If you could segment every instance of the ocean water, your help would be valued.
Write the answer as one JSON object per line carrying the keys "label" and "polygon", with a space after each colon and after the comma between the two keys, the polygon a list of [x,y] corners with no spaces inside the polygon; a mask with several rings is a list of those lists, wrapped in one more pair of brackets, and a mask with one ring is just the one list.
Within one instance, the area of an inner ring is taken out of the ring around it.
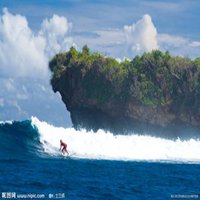
{"label": "ocean water", "polygon": [[[29,120],[17,122],[0,122],[0,198],[14,199],[122,199],[177,199],[200,198],[200,142],[198,139],[180,140],[182,139],[171,140],[134,134],[126,135],[114,135],[101,130],[96,133],[90,132],[83,130],[77,131],[72,128],[55,127],[34,117]],[[69,158],[63,157],[59,151],[59,140],[61,139],[67,142],[69,151],[71,155]]]}

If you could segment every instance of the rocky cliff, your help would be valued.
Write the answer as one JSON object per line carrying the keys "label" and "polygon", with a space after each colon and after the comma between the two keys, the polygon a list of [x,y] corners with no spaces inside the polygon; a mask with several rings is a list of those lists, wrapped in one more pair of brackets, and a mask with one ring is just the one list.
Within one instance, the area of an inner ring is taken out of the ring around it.
{"label": "rocky cliff", "polygon": [[83,128],[96,130],[100,129],[104,129],[119,133],[126,132],[133,130],[140,133],[170,134],[174,136],[182,134],[189,135],[190,132],[200,132],[200,58],[193,60],[181,57],[173,57],[167,52],[154,51],[150,53],[144,53],[141,57],[137,56],[131,61],[126,60],[120,63],[114,59],[105,57],[97,53],[90,53],[90,50],[85,46],[81,53],[72,47],[69,52],[58,54],[51,61],[49,65],[52,72],[52,77],[51,82],[53,90],[60,93],[68,111],[71,113],[72,122],[75,128]]}

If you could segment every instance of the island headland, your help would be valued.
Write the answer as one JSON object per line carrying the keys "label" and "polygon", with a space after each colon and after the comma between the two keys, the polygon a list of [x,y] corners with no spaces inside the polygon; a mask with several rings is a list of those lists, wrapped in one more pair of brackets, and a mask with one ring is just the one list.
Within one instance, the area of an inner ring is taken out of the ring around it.
{"label": "island headland", "polygon": [[120,62],[113,58],[105,56],[96,52],[92,53],[88,47],[84,46],[81,52],[78,51],[72,46],[68,52],[56,54],[49,64],[49,67],[52,73],[51,84],[54,92],[59,92],[68,111],[70,112],[73,125],[76,129],[83,128],[96,131],[102,129],[110,131],[114,133],[128,133],[133,130],[136,133],[150,134],[162,136],[177,137],[181,135],[190,137],[189,136],[194,133],[200,136],[200,58],[192,59],[185,57],[175,56],[171,56],[169,52],[163,52],[156,50],[149,53],[145,53],[140,56],[136,56],[131,60],[126,59]]}

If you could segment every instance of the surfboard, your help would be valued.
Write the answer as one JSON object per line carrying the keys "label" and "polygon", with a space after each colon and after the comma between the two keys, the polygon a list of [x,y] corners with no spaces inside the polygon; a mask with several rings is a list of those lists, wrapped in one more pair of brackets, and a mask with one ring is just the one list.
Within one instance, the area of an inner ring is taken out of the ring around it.
{"label": "surfboard", "polygon": [[69,155],[66,153],[61,152],[61,155],[66,158],[76,158],[76,154],[74,153],[70,153]]}
{"label": "surfboard", "polygon": [[66,153],[61,152],[61,155],[65,157],[68,157],[71,156]]}

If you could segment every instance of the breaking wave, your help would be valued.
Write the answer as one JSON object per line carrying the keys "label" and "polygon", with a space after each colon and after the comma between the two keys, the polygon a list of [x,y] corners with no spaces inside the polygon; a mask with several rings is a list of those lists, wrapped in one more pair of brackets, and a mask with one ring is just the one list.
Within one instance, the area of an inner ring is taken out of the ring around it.
{"label": "breaking wave", "polygon": [[200,163],[200,141],[196,139],[181,140],[181,139],[172,140],[148,136],[134,134],[128,135],[114,135],[111,133],[100,130],[95,133],[91,131],[89,133],[85,130],[76,130],[73,128],[56,127],[40,120],[33,116],[31,120],[27,120],[19,122],[0,122],[0,147],[1,145],[0,157],[4,159],[7,158],[15,158],[31,156],[31,158],[38,157],[51,157],[60,158],[61,154],[59,151],[59,144],[60,138],[68,144],[68,149],[72,157],[87,159],[102,159],[115,160],[138,161],[173,162]]}

